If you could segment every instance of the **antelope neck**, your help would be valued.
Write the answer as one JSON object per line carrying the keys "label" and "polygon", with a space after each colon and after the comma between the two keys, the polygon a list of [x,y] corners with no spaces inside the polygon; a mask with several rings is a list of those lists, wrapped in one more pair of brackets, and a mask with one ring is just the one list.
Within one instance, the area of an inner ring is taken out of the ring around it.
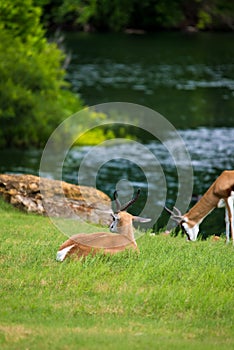
{"label": "antelope neck", "polygon": [[194,224],[199,223],[217,206],[219,201],[220,201],[220,197],[214,194],[212,186],[211,186],[202,198],[183,216],[189,220],[189,222],[194,222]]}

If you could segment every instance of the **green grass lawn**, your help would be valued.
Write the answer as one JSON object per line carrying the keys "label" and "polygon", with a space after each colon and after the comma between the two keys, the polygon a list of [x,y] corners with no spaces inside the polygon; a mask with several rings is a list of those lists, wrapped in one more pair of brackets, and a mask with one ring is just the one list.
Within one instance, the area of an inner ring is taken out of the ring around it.
{"label": "green grass lawn", "polygon": [[[69,260],[59,263],[55,260],[57,249],[66,238],[51,222],[48,218],[22,213],[0,201],[0,226],[1,234],[0,263],[1,269],[0,292],[0,348],[12,350],[57,349],[166,349],[200,349],[234,349],[234,250],[232,244],[226,245],[223,239],[215,243],[211,240],[186,243],[185,238],[145,234],[138,241],[140,254],[127,252],[113,256],[102,256],[90,257],[84,262]],[[85,229],[85,225],[77,222],[77,234]]]}

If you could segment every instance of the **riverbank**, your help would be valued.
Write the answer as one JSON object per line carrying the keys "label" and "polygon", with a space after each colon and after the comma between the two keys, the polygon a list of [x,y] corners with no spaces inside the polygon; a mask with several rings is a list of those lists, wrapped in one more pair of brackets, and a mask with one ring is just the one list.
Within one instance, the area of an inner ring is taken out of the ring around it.
{"label": "riverbank", "polygon": [[[60,263],[56,262],[55,257],[58,246],[64,241],[64,235],[45,217],[22,213],[0,200],[1,252],[0,262],[2,274],[1,279],[0,345],[3,350],[24,348],[37,349],[75,349],[79,348],[92,349],[138,349],[160,348],[161,349],[232,349],[234,345],[233,316],[234,301],[232,293],[234,285],[233,268],[233,246],[224,244],[224,239],[214,243],[211,239],[190,244],[186,243],[184,238],[145,234],[138,241],[140,255],[127,252],[113,257],[96,256],[80,263],[70,260]],[[82,232],[84,225],[79,223],[77,233]]]}

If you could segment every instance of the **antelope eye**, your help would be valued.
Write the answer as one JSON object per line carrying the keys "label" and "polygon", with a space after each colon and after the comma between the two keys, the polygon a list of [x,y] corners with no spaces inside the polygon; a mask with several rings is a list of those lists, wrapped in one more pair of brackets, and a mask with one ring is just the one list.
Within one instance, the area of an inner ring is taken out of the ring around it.
{"label": "antelope eye", "polygon": [[114,221],[118,220],[118,217],[116,215],[112,214],[111,215]]}

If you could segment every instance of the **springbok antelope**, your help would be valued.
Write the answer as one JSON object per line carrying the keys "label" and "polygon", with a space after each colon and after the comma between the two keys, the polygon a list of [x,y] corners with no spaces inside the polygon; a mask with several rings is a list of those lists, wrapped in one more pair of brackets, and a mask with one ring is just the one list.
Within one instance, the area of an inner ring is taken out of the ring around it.
{"label": "springbok antelope", "polygon": [[184,229],[187,236],[188,240],[195,241],[199,232],[199,226],[205,217],[216,207],[220,208],[225,206],[226,237],[226,241],[228,244],[230,237],[230,230],[233,243],[234,245],[234,228],[233,211],[234,189],[234,170],[224,170],[221,174],[209,188],[201,198],[188,212],[183,215],[181,213],[178,209],[174,207],[173,212],[167,208],[164,208],[172,215],[171,218],[178,222]]}
{"label": "springbok antelope", "polygon": [[99,252],[103,252],[103,254],[115,254],[126,249],[138,250],[137,244],[134,237],[134,232],[132,223],[133,221],[142,222],[149,222],[151,219],[144,218],[132,215],[126,211],[138,198],[140,193],[140,189],[132,200],[121,206],[116,190],[114,193],[114,197],[116,205],[116,212],[111,213],[112,221],[110,225],[110,231],[113,233],[99,232],[88,234],[83,233],[74,235],[61,245],[57,253],[57,261],[63,261],[70,255],[74,255],[78,258],[85,257],[90,254],[94,255]]}

